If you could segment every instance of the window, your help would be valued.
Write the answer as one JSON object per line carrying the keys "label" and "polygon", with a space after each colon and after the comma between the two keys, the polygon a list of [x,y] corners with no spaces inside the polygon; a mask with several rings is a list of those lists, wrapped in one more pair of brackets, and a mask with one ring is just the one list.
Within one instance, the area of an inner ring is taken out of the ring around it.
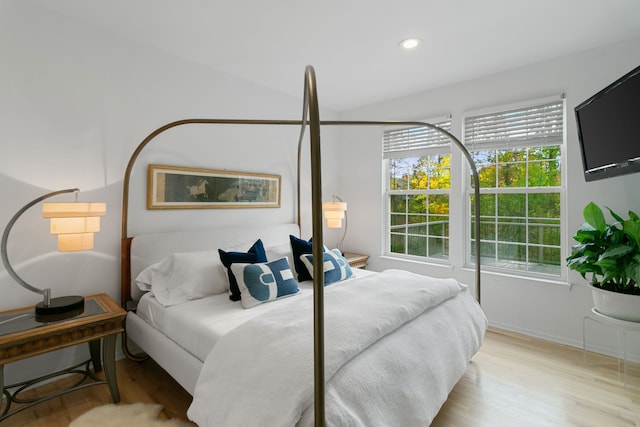
{"label": "window", "polygon": [[[387,252],[395,254],[423,257],[440,260],[447,260],[449,253],[449,207],[451,172],[450,142],[446,136],[435,130],[424,127],[410,127],[406,128],[385,130],[383,136],[383,148],[387,169],[386,190],[388,213]],[[439,121],[438,126],[450,132],[451,120]]]}
{"label": "window", "polygon": [[[483,267],[526,275],[559,278],[566,274],[563,258],[565,241],[564,236],[565,189],[563,175],[565,124],[565,107],[563,98],[556,98],[534,101],[514,107],[501,107],[469,114],[459,121],[461,129],[451,131],[461,136],[477,167],[480,184],[480,253]],[[451,141],[444,134],[426,127],[403,127],[383,130],[383,152],[385,172],[386,217],[385,240],[387,255],[451,264],[455,267],[475,264],[474,199],[471,179],[465,180],[466,160],[455,151],[452,157]],[[430,122],[450,132],[452,119]],[[460,220],[465,226],[455,228]]]}
{"label": "window", "polygon": [[[480,201],[480,218],[481,260],[483,265],[558,276],[562,274],[562,222],[563,187],[561,173],[564,132],[564,104],[563,99],[551,102],[493,113],[470,116],[464,119],[464,142],[471,154],[478,170],[481,190]],[[474,223],[473,194],[468,187],[471,237],[468,247],[469,262],[475,262],[474,243]]]}

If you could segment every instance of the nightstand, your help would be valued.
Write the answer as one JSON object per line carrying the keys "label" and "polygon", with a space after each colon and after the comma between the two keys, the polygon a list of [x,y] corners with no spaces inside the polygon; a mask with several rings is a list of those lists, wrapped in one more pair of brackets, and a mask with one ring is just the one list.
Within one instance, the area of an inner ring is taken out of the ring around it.
{"label": "nightstand", "polygon": [[[85,307],[81,314],[68,319],[43,323],[36,321],[34,307],[28,307],[20,309],[0,312],[0,385],[3,395],[0,421],[20,411],[36,404],[62,395],[71,391],[99,384],[108,384],[113,402],[119,402],[120,397],[117,385],[115,365],[115,351],[117,334],[123,331],[123,322],[127,313],[115,301],[105,294],[85,297]],[[88,342],[91,359],[63,370],[38,378],[11,385],[4,385],[4,369],[7,364],[31,357]],[[51,394],[33,399],[20,397],[21,393],[27,391],[39,382],[70,373],[84,375],[73,387],[60,390]],[[94,374],[103,370],[100,355],[101,343],[105,381]],[[12,403],[22,404],[13,411],[9,412]],[[93,364],[93,373],[88,367]],[[87,383],[87,378],[93,381]]]}
{"label": "nightstand", "polygon": [[343,255],[344,257],[352,268],[365,268],[368,262],[369,256],[367,255],[353,253],[345,252]]}

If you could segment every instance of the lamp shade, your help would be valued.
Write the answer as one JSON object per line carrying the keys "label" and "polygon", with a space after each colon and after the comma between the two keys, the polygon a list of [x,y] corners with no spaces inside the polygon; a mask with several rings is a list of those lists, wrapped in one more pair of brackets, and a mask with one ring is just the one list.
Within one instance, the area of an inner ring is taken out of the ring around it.
{"label": "lamp shade", "polygon": [[58,236],[58,251],[62,252],[66,252],[88,250],[93,248],[93,234],[100,231],[100,217],[106,214],[106,204],[93,202],[89,203],[71,202],[67,203],[43,203],[43,218],[50,218],[50,233]]}
{"label": "lamp shade", "polygon": [[347,202],[323,202],[322,207],[325,218],[327,221],[327,226],[330,228],[342,228],[342,221],[345,217],[345,212],[347,208]]}
{"label": "lamp shade", "polygon": [[106,212],[106,203],[90,202],[49,202],[47,203],[43,203],[43,217],[46,218],[54,218],[52,217],[61,218],[80,217],[103,216]]}

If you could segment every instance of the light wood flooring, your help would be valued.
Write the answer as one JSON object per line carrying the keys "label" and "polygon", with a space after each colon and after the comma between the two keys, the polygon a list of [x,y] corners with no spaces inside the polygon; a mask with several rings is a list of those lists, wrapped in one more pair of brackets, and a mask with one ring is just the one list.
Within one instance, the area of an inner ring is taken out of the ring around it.
{"label": "light wood flooring", "polygon": [[[622,364],[611,358],[589,353],[584,365],[582,350],[520,335],[492,329],[487,333],[483,347],[473,359],[469,369],[451,393],[432,426],[488,427],[567,426],[589,427],[640,426],[640,366],[634,363],[628,368],[629,387],[624,387],[622,379]],[[161,417],[186,419],[186,412],[191,400],[191,396],[150,359],[140,364],[127,360],[122,360],[117,363],[117,373],[122,403],[145,402],[156,402],[166,405]],[[54,399],[24,411],[2,422],[0,426],[67,427],[69,422],[91,408],[110,402],[107,386],[95,386]],[[55,383],[34,391],[45,392],[59,385]]]}

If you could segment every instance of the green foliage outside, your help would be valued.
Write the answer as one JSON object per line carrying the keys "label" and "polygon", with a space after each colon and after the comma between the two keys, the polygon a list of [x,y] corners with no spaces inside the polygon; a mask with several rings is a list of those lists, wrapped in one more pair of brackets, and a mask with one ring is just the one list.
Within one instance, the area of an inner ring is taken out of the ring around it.
{"label": "green foliage outside", "polygon": [[[481,189],[481,250],[483,262],[506,263],[512,267],[558,274],[561,262],[560,209],[561,164],[560,146],[544,146],[540,147],[477,151],[472,154],[478,170]],[[450,166],[450,155],[434,155],[390,160],[390,172],[391,252],[442,258],[448,257]],[[405,194],[393,194],[393,190],[404,190]],[[470,200],[473,219],[473,195]],[[526,191],[518,192],[518,187]],[[473,221],[470,225],[473,231]]]}
{"label": "green foliage outside", "polygon": [[[435,155],[430,156],[396,159],[390,159],[390,186],[392,190],[404,190],[415,191],[415,194],[398,194],[390,196],[391,228],[391,252],[438,258],[448,258],[449,217],[450,155]],[[425,195],[425,191],[432,193]]]}

